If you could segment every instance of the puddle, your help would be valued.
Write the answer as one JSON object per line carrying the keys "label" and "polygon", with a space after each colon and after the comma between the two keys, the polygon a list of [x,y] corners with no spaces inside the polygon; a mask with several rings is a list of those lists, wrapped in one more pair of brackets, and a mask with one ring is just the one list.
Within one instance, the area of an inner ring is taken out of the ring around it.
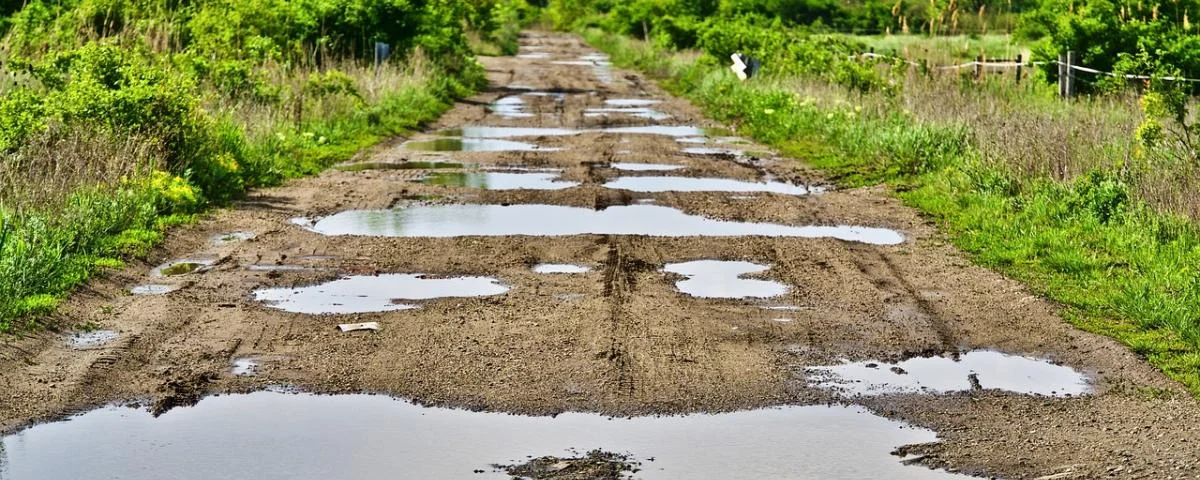
{"label": "puddle", "polygon": [[676,282],[676,286],[682,293],[701,298],[769,298],[786,294],[789,290],[789,286],[774,281],[740,278],[744,275],[765,272],[769,267],[742,261],[728,261],[702,260],[682,263],[669,264],[664,267],[663,271],[687,276],[687,279]]}
{"label": "puddle", "polygon": [[404,147],[409,150],[416,151],[457,152],[492,152],[515,151],[555,151],[559,149],[543,148],[535,144],[505,140],[485,138],[440,138],[426,141],[410,141],[405,143]]}
{"label": "puddle", "polygon": [[569,264],[540,264],[533,267],[532,271],[541,274],[565,274],[586,273],[591,271],[591,268],[586,266]]}
{"label": "puddle", "polygon": [[856,362],[833,366],[805,368],[811,384],[820,388],[833,389],[848,395],[876,395],[906,393],[923,393],[936,394],[973,390],[973,379],[981,389],[996,389],[1024,394],[1054,396],[1069,396],[1085,394],[1091,391],[1090,383],[1085,375],[1069,367],[1054,364],[1045,360],[1005,354],[993,351],[979,350],[961,354],[957,360],[946,357],[919,357],[896,363],[872,362]]}
{"label": "puddle", "polygon": [[[71,348],[78,349],[88,349],[102,346],[114,340],[119,337],[119,333],[111,330],[96,330],[88,332],[78,332],[69,336],[68,343]],[[2,468],[0,468],[0,473],[4,473]]]}
{"label": "puddle", "polygon": [[549,53],[545,52],[535,52],[533,53],[521,53],[515,56],[516,58],[527,59],[545,59],[550,58]]}
{"label": "puddle", "polygon": [[233,232],[214,235],[211,240],[211,243],[215,246],[221,246],[233,243],[249,240],[256,238],[256,233],[245,231],[236,231],[238,232]]}
{"label": "puddle", "polygon": [[208,258],[188,258],[173,261],[160,265],[151,270],[150,275],[157,277],[176,276],[202,272],[207,270],[216,263],[216,259]]}
{"label": "puddle", "polygon": [[326,283],[304,287],[260,289],[253,292],[254,299],[265,303],[273,308],[295,313],[312,314],[345,314],[394,311],[420,308],[415,304],[399,303],[408,300],[425,300],[452,297],[467,297],[500,295],[510,290],[496,279],[488,277],[427,278],[424,274],[384,274],[373,276],[348,276]]}
{"label": "puddle", "polygon": [[501,98],[493,102],[489,107],[492,112],[504,118],[527,118],[532,117],[535,115],[525,111],[526,102],[517,95],[514,95]]}
{"label": "puddle", "polygon": [[314,268],[301,265],[287,264],[281,264],[277,265],[271,264],[255,264],[245,267],[251,271],[305,271],[314,270]]}
{"label": "puddle", "polygon": [[772,236],[815,238],[833,238],[848,241],[887,245],[899,244],[904,240],[900,233],[888,229],[852,226],[792,226],[763,223],[747,223],[719,220],[688,214],[674,208],[652,205],[613,206],[602,210],[552,205],[435,205],[382,210],[354,210],[346,211],[315,221],[309,229],[323,235],[361,235],[395,237],[505,236],[512,235],[557,236],[591,234],[646,235],[673,237],[700,236]]}
{"label": "puddle", "polygon": [[[462,137],[466,139],[478,138],[485,139],[498,139],[524,137],[565,136],[577,135],[587,133],[607,133],[657,135],[676,137],[693,137],[705,135],[705,129],[689,126],[644,125],[644,126],[611,127],[598,129],[582,129],[547,127],[512,127],[476,126],[438,131],[434,135],[442,137]],[[409,142],[410,145],[420,142]],[[441,140],[452,140],[448,138]]]}
{"label": "puddle", "polygon": [[604,104],[615,107],[644,107],[661,103],[661,100],[645,99],[607,99]]}
{"label": "puddle", "polygon": [[638,192],[766,192],[790,195],[805,195],[810,193],[810,189],[804,186],[781,182],[750,182],[721,178],[703,178],[668,176],[635,176],[633,177],[620,177],[603,184],[607,188],[628,190]]}
{"label": "puddle", "polygon": [[610,114],[618,114],[625,115],[657,121],[669,119],[671,116],[660,111],[648,108],[632,107],[627,108],[589,108],[584,110],[584,117],[595,117],[606,116]]}
{"label": "puddle", "polygon": [[689,147],[683,149],[682,152],[686,154],[697,155],[724,155],[741,156],[744,152],[740,150],[710,147]]}
{"label": "puddle", "polygon": [[679,170],[686,167],[683,165],[665,164],[641,163],[617,162],[610,165],[613,169],[628,171],[668,171]]}
{"label": "puddle", "polygon": [[691,137],[703,135],[705,130],[697,127],[687,126],[659,126],[654,126],[611,127],[605,130],[607,132],[625,134],[642,134],[657,135],[677,137]]}
{"label": "puddle", "polygon": [[646,480],[669,479],[714,480],[736,478],[767,480],[878,478],[912,480],[967,478],[918,466],[907,466],[889,452],[902,445],[936,441],[935,433],[873,415],[861,407],[833,406],[784,407],[722,414],[614,419],[587,413],[564,413],[552,418],[424,407],[378,395],[320,395],[261,392],[206,397],[193,407],[172,409],[155,419],[147,410],[115,406],[105,407],[58,422],[43,424],[3,437],[0,468],[7,480],[106,478],[129,480],[244,478],[284,478],[300,480],[342,478],[366,480],[406,478],[499,480],[512,478],[490,465],[520,463],[536,457],[597,449],[626,453],[643,465],[635,477]]}
{"label": "puddle", "polygon": [[230,373],[235,376],[252,376],[256,375],[260,366],[260,360],[256,357],[242,357],[234,360],[230,371]]}
{"label": "puddle", "polygon": [[515,190],[519,189],[540,190],[558,190],[579,186],[578,182],[554,180],[562,175],[560,171],[545,173],[518,173],[496,172],[442,172],[431,175],[422,181],[426,184],[494,190]]}
{"label": "puddle", "polygon": [[709,140],[705,137],[681,137],[676,140],[678,143],[697,144],[704,144]]}
{"label": "puddle", "polygon": [[141,285],[131,288],[130,293],[134,295],[144,296],[151,295],[163,295],[178,290],[178,286],[158,284],[147,284],[145,285]]}
{"label": "puddle", "polygon": [[450,162],[407,161],[405,162],[359,162],[336,164],[333,168],[343,171],[351,172],[371,170],[420,170],[453,169],[470,168],[469,164]]}

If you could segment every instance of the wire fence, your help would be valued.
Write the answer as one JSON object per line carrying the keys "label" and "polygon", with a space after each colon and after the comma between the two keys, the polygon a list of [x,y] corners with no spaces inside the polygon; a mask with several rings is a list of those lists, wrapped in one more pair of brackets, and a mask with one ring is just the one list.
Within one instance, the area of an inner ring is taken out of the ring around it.
{"label": "wire fence", "polygon": [[929,65],[901,57],[879,54],[872,52],[858,54],[857,58],[867,58],[897,60],[914,67],[921,67],[933,70],[959,70],[965,68],[1001,69],[1053,65],[1060,65],[1074,71],[1132,80],[1151,80],[1189,82],[1200,82],[1200,79],[1196,79],[1172,76],[1156,76],[1118,73],[1105,71],[1074,64],[1062,60],[1040,61],[1021,61],[1019,55],[1017,60],[998,60],[994,61],[980,60],[970,61],[959,64],[943,65]]}

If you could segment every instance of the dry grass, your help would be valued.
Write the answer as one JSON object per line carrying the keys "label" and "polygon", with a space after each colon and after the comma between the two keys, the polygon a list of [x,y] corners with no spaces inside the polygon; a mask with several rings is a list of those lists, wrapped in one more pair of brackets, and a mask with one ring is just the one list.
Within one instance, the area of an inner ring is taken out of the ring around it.
{"label": "dry grass", "polygon": [[27,145],[13,153],[0,155],[0,203],[7,212],[52,211],[61,205],[72,193],[82,188],[114,185],[126,179],[137,178],[160,166],[161,159],[165,158],[161,141],[150,136],[127,134],[116,135],[102,129],[65,127],[56,125],[34,139]]}

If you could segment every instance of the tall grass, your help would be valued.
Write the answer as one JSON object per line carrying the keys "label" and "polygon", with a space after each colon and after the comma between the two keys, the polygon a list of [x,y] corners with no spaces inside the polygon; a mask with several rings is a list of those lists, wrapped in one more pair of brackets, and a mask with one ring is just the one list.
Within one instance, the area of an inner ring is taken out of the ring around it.
{"label": "tall grass", "polygon": [[588,41],[611,54],[616,63],[661,75],[668,89],[686,96],[714,117],[736,126],[738,130],[825,170],[846,185],[891,183],[903,200],[936,220],[958,246],[971,253],[977,262],[1021,280],[1034,291],[1064,305],[1064,317],[1084,329],[1114,337],[1200,394],[1200,274],[1200,220],[1193,205],[1200,204],[1194,165],[1147,159],[1132,140],[1139,113],[1133,98],[1119,97],[1060,102],[1038,85],[966,84],[955,78],[907,78],[896,93],[852,91],[812,78],[764,78],[740,83],[721,66],[603,32],[588,31]]}

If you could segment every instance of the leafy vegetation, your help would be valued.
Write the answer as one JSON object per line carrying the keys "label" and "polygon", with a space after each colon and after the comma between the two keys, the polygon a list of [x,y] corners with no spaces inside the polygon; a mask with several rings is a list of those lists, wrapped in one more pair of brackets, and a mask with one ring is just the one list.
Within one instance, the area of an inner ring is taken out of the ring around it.
{"label": "leafy vegetation", "polygon": [[[120,265],[119,256],[143,254],[162,237],[162,232],[211,206],[223,204],[251,188],[318,171],[372,143],[435,118],[451,101],[482,85],[482,69],[472,57],[468,37],[484,38],[513,50],[520,23],[533,17],[518,0],[293,0],[168,2],[155,0],[30,0],[0,3],[0,32],[4,32],[0,73],[0,332],[36,327],[41,314],[52,311],[60,297],[97,270]],[[375,66],[377,43],[387,43],[392,56]]]}

